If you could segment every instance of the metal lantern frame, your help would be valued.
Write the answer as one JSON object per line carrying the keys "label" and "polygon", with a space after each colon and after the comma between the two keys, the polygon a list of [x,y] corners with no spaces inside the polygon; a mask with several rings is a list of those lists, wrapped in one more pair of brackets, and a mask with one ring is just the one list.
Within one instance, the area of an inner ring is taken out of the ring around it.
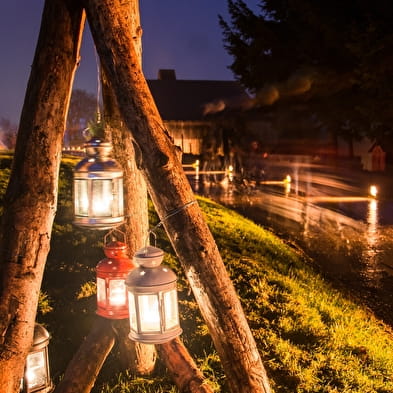
{"label": "metal lantern frame", "polygon": [[25,373],[22,383],[22,393],[48,393],[53,391],[54,387],[51,379],[50,372],[48,351],[48,347],[50,336],[47,330],[40,324],[36,323],[34,329],[34,337],[32,346],[26,358]]}
{"label": "metal lantern frame", "polygon": [[[104,252],[106,257],[97,264],[96,269],[97,291],[97,314],[108,319],[125,319],[129,317],[128,300],[127,289],[125,283],[125,279],[132,269],[138,267],[128,256],[128,247],[124,240],[126,235],[118,230],[113,230],[104,236]],[[115,234],[119,237],[121,235],[123,241],[113,239]],[[113,241],[109,241],[111,237]]]}
{"label": "metal lantern frame", "polygon": [[164,255],[163,250],[151,246],[147,246],[136,253],[134,258],[139,267],[130,272],[126,280],[128,295],[130,329],[129,338],[136,341],[148,344],[161,344],[171,340],[183,333],[179,323],[177,289],[177,278],[174,272],[167,266],[161,265]]}
{"label": "metal lantern frame", "polygon": [[123,178],[123,171],[118,162],[110,157],[112,146],[109,142],[105,142],[98,138],[93,138],[85,144],[86,153],[86,157],[77,164],[74,170],[74,224],[83,228],[104,230],[112,228],[124,223]]}

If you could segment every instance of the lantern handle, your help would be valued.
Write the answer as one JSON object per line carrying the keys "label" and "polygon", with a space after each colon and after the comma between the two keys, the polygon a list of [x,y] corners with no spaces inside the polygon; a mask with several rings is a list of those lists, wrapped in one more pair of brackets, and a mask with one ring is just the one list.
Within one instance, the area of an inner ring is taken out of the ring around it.
{"label": "lantern handle", "polygon": [[[109,236],[111,236],[110,240],[114,240],[114,239],[118,240],[119,238],[120,237],[122,238],[122,242],[126,244],[126,237],[124,232],[116,228],[112,228],[104,237],[104,245],[105,247],[108,243],[107,242]],[[115,233],[119,234],[120,236],[116,236]]]}
{"label": "lantern handle", "polygon": [[145,247],[149,246],[150,242],[150,235],[153,235],[154,239],[154,247],[156,247],[157,243],[157,234],[153,231],[155,230],[149,230],[148,233],[145,244]]}

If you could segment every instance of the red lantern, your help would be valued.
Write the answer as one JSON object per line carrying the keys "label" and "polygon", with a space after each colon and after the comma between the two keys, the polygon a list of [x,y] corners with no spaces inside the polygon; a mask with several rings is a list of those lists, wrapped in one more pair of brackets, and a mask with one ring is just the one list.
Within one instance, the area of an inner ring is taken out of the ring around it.
{"label": "red lantern", "polygon": [[127,290],[125,283],[125,279],[130,271],[137,266],[134,262],[129,259],[127,254],[128,248],[124,242],[114,240],[107,244],[106,239],[111,232],[104,237],[104,252],[107,258],[100,261],[96,267],[97,281],[97,314],[106,318],[113,319],[126,319],[129,315],[128,307]]}

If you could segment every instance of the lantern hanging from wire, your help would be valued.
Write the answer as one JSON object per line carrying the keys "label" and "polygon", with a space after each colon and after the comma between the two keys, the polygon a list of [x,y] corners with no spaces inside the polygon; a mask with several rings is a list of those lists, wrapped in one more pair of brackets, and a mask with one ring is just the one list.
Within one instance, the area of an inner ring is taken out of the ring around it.
{"label": "lantern hanging from wire", "polygon": [[48,351],[48,347],[50,336],[47,330],[40,324],[36,323],[34,329],[33,344],[26,358],[25,373],[22,383],[22,393],[45,393],[52,392],[54,388],[50,375]]}
{"label": "lantern hanging from wire", "polygon": [[163,250],[151,246],[147,246],[138,251],[133,258],[139,266],[139,267],[131,271],[126,279],[126,284],[128,292],[128,296],[130,327],[129,338],[135,341],[151,344],[160,344],[171,340],[181,334],[182,330],[179,323],[177,292],[176,286],[177,278],[174,272],[167,266],[161,265],[164,255]]}
{"label": "lantern hanging from wire", "polygon": [[74,170],[74,224],[78,226],[90,229],[109,229],[120,225],[124,220],[123,189],[123,172],[118,162],[110,157],[112,147],[110,143],[102,141],[100,138],[93,138],[85,144],[86,157],[77,164]]}
{"label": "lantern hanging from wire", "polygon": [[[97,281],[97,314],[108,319],[125,319],[129,317],[127,290],[125,280],[129,272],[138,266],[133,261],[128,258],[128,248],[124,240],[125,236],[124,233],[118,230],[113,230],[104,236],[104,252],[107,257],[100,261],[96,267]],[[123,236],[123,242],[114,237],[115,234]],[[113,238],[108,242],[109,237]]]}

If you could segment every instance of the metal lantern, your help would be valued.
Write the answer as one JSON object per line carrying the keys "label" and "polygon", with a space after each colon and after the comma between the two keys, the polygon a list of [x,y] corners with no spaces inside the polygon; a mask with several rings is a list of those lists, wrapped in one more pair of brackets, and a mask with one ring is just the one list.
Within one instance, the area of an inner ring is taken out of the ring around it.
{"label": "metal lantern", "polygon": [[174,272],[166,266],[161,265],[164,254],[162,250],[156,247],[148,246],[138,251],[134,258],[139,267],[131,271],[126,280],[128,295],[130,326],[130,331],[129,336],[132,340],[144,343],[153,344],[160,344],[171,340],[181,334],[182,330],[179,324],[177,293],[176,284],[177,278]]}
{"label": "metal lantern", "polygon": [[93,229],[108,229],[120,225],[124,220],[123,191],[123,172],[119,164],[109,156],[112,148],[110,143],[104,142],[98,138],[92,138],[85,146],[87,156],[81,161],[77,165],[74,170],[74,224],[78,226]]}
{"label": "metal lantern", "polygon": [[125,284],[125,279],[130,271],[137,266],[134,262],[129,259],[127,255],[128,249],[127,245],[123,242],[116,240],[107,243],[107,237],[112,233],[108,233],[104,239],[104,252],[107,258],[100,261],[96,267],[97,281],[97,314],[106,318],[113,319],[124,319],[129,317],[127,295],[127,290]]}
{"label": "metal lantern", "polygon": [[51,381],[48,356],[48,347],[50,336],[47,330],[41,324],[35,323],[34,332],[33,344],[26,359],[25,374],[23,381],[23,386],[22,391],[25,393],[30,393],[35,392],[44,393],[51,392],[54,387]]}

